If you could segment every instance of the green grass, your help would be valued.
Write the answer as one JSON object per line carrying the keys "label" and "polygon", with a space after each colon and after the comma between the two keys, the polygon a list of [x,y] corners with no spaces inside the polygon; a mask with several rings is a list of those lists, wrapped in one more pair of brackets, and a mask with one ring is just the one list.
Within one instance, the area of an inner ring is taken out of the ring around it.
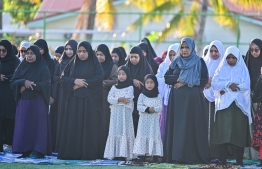
{"label": "green grass", "polygon": [[121,169],[142,169],[147,167],[127,166],[88,166],[70,165],[40,165],[34,164],[16,163],[1,163],[0,161],[0,169]]}

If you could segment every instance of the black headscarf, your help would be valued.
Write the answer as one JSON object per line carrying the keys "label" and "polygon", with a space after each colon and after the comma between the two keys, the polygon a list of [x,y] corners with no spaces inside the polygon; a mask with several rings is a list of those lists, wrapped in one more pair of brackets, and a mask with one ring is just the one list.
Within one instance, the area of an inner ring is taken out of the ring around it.
{"label": "black headscarf", "polygon": [[[245,59],[244,59],[246,64],[249,71],[251,83],[251,90],[253,90],[257,81],[261,74],[262,60],[262,40],[260,39],[252,39],[249,45],[249,48],[246,55]],[[250,46],[251,48],[252,44],[256,44],[259,47],[260,51],[260,56],[256,58],[253,57],[250,51]]]}
{"label": "black headscarf", "polygon": [[75,55],[76,55],[77,47],[77,42],[75,40],[71,39],[69,40],[65,43],[64,48],[65,49],[67,45],[71,45],[69,46],[71,47],[73,51],[73,55],[72,57],[68,57],[65,51],[63,51],[63,53],[59,61],[60,63],[60,70],[63,71],[66,66],[70,61],[70,60],[74,59]]}
{"label": "black headscarf", "polygon": [[144,38],[140,41],[143,42],[147,44],[151,53],[153,57],[153,58],[157,57],[157,56],[149,40],[145,37],[146,38]]}
{"label": "black headscarf", "polygon": [[155,74],[156,74],[159,66],[154,59],[154,56],[152,54],[150,49],[149,48],[148,44],[144,42],[141,42],[138,46],[146,53],[146,57],[145,55],[147,61],[151,67],[154,73]]}
{"label": "black headscarf", "polygon": [[[144,87],[142,93],[146,96],[150,98],[152,98],[157,97],[159,93],[158,90],[158,82],[156,77],[154,76],[156,75],[154,75],[149,74],[145,76],[144,81]],[[145,84],[148,79],[152,79],[154,81],[155,85],[154,89],[150,90],[146,89]]]}
{"label": "black headscarf", "polygon": [[[87,60],[81,61],[78,56],[75,57],[73,61],[68,64],[62,74],[62,81],[65,91],[65,98],[68,98],[73,88],[74,84],[74,79],[78,78],[79,79],[85,79],[88,84],[88,89],[90,89],[91,88],[93,92],[97,92],[99,93],[102,88],[102,83],[103,71],[101,65],[98,60],[93,51],[90,43],[86,41],[83,41],[78,44],[77,49],[81,46],[85,48],[88,53],[88,57]],[[88,94],[84,87],[79,89],[75,90],[74,93],[75,96],[84,97]]]}
{"label": "black headscarf", "polygon": [[[25,58],[18,67],[13,76],[11,80],[11,86],[17,102],[19,98],[20,89],[20,85],[19,80],[27,80],[32,81],[38,85],[39,85],[42,91],[46,105],[50,104],[49,103],[51,84],[51,79],[50,74],[48,70],[48,68],[39,50],[39,47],[35,45],[31,45],[27,50],[27,52],[30,48],[36,56],[36,58],[35,62],[31,63],[27,62]],[[27,90],[23,92],[28,92],[30,96],[31,94],[31,98],[36,96],[37,92],[29,90],[27,91]]]}
{"label": "black headscarf", "polygon": [[153,72],[150,66],[143,55],[141,48],[139,46],[135,46],[131,48],[130,54],[138,54],[140,58],[140,60],[138,64],[137,65],[133,65],[130,60],[130,58],[126,64],[126,66],[128,66],[130,70],[132,78],[135,79],[139,80],[139,81],[143,82],[144,78],[147,74],[152,74]]}
{"label": "black headscarf", "polygon": [[119,62],[118,60],[117,64],[119,67],[123,65],[125,65],[126,61],[125,62],[125,57],[119,48],[114,48],[111,53],[111,54],[116,53],[119,57]]}
{"label": "black headscarf", "polygon": [[1,40],[0,42],[0,46],[2,46],[6,49],[6,53],[7,52],[5,57],[3,58],[0,57],[1,62],[4,63],[4,62],[12,60],[16,57],[13,51],[13,48],[11,43],[7,40]]}
{"label": "black headscarf", "polygon": [[18,50],[16,46],[14,45],[12,45],[12,47],[14,55],[18,55]]}
{"label": "black headscarf", "polygon": [[124,57],[125,59],[127,56],[127,54],[125,50],[121,45],[120,47],[118,47],[122,53],[122,54]]}
{"label": "black headscarf", "polygon": [[49,69],[51,77],[52,77],[55,69],[55,63],[53,59],[51,59],[51,56],[50,56],[48,47],[47,42],[43,39],[39,39],[35,41],[34,44],[35,45],[44,50],[44,52],[42,56],[44,59]]}
{"label": "black headscarf", "polygon": [[111,73],[113,65],[114,65],[111,55],[109,51],[109,49],[105,44],[102,44],[98,45],[95,51],[96,52],[98,51],[102,52],[105,56],[105,61],[102,63],[101,64],[104,71],[104,75],[103,80],[104,80],[108,79]]}
{"label": "black headscarf", "polygon": [[59,46],[55,49],[55,53],[58,53],[62,55],[64,51],[65,47],[63,46]]}
{"label": "black headscarf", "polygon": [[19,65],[20,61],[14,54],[13,52],[12,45],[8,40],[1,40],[0,42],[0,46],[3,46],[6,50],[6,56],[3,58],[0,57],[0,60],[2,64],[2,72],[1,70],[2,74],[3,74],[10,80],[14,72],[18,65]]}
{"label": "black headscarf", "polygon": [[120,89],[128,87],[133,85],[133,79],[132,81],[130,70],[127,66],[124,65],[119,67],[117,72],[120,72],[118,71],[122,70],[126,73],[127,79],[123,82],[122,82],[117,79],[117,83],[115,85],[116,88]]}

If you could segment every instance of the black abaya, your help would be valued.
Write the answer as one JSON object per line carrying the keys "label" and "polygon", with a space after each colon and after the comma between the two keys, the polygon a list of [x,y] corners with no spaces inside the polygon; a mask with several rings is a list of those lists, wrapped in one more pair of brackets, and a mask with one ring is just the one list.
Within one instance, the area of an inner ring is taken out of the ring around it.
{"label": "black abaya", "polygon": [[166,130],[164,146],[164,158],[165,162],[174,162],[194,164],[198,164],[209,163],[209,157],[208,134],[208,115],[207,111],[205,107],[203,91],[203,86],[207,83],[208,79],[207,66],[206,68],[205,62],[201,58],[201,71],[200,84],[199,86],[195,85],[192,87],[184,86],[176,89],[172,86],[177,82],[181,69],[177,66],[173,69],[169,68],[169,69],[165,75],[165,81],[168,85],[172,85],[168,105],[166,123]]}
{"label": "black abaya", "polygon": [[[77,57],[67,66],[61,79],[64,91],[64,96],[66,100],[65,105],[66,105],[64,113],[62,120],[61,133],[59,141],[58,154],[58,159],[64,159],[93,160],[99,158],[99,144],[100,136],[99,138],[100,121],[99,117],[103,103],[102,102],[102,90],[103,74],[103,70],[101,66],[93,52],[91,45],[87,42],[81,42],[77,47],[83,46],[88,53],[88,59],[84,61],[81,60]],[[73,90],[74,83],[75,79],[84,79],[88,85],[87,89],[84,87]]]}

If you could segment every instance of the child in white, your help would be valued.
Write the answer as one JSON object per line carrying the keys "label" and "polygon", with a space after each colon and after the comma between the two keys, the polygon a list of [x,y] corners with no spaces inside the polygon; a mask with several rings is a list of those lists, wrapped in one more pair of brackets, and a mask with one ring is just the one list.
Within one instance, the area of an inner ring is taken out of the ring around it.
{"label": "child in white", "polygon": [[139,96],[137,104],[137,108],[140,116],[138,124],[137,135],[135,140],[134,149],[133,151],[134,155],[143,156],[163,156],[163,147],[161,139],[160,130],[159,119],[160,113],[162,109],[162,98],[158,91],[158,83],[156,77],[153,75],[147,75],[145,78],[145,83],[144,81],[145,86],[142,92]]}
{"label": "child in white", "polygon": [[115,158],[116,159],[120,157],[120,159],[124,158],[131,159],[133,158],[133,153],[132,155],[134,140],[135,139],[134,132],[132,113],[134,108],[133,97],[134,99],[133,90],[133,85],[132,87],[133,82],[131,76],[129,68],[126,66],[122,66],[118,68],[118,77],[116,85],[112,86],[111,90],[109,92],[108,97],[108,101],[110,104],[111,111],[109,131],[105,149],[104,154],[104,158],[111,159]]}

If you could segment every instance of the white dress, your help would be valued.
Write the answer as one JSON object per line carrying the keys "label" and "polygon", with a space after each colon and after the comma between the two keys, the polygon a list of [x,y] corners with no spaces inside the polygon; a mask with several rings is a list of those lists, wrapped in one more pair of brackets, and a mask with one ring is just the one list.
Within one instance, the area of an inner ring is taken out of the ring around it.
{"label": "white dress", "polygon": [[[134,95],[133,86],[130,86],[122,89],[118,89],[114,86],[113,85],[111,89],[109,92],[108,97],[108,101],[110,104],[111,111],[109,131],[105,149],[104,154],[104,158],[111,159],[112,159],[116,157],[124,157],[128,159],[132,159],[133,158],[133,154],[132,152],[133,150],[134,138],[135,140],[134,131],[132,113],[134,108],[134,104],[133,101]],[[131,102],[127,104],[122,103],[118,103],[118,98],[122,98],[120,97],[130,98]]]}
{"label": "white dress", "polygon": [[[137,134],[134,145],[134,149],[133,151],[134,155],[145,155],[145,154],[149,156],[163,156],[163,147],[160,132],[159,116],[162,109],[162,98],[160,94],[158,94],[158,97],[153,98],[149,98],[145,96],[145,95],[141,93],[138,99],[137,106],[138,112],[139,110],[139,116],[140,114],[138,125]],[[144,111],[148,108],[146,107],[154,107],[155,113],[150,113],[150,114]]]}

